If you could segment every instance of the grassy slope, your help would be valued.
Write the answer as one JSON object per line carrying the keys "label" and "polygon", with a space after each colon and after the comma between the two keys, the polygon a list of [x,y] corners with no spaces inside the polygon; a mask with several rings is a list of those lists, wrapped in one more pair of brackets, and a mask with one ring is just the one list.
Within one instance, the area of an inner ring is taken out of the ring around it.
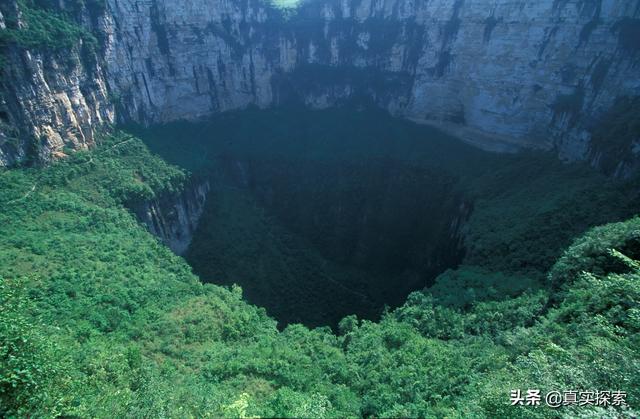
{"label": "grassy slope", "polygon": [[[512,298],[469,303],[465,312],[442,305],[428,293],[413,293],[403,307],[385,315],[379,323],[347,318],[340,323],[340,337],[325,329],[310,330],[294,325],[279,333],[264,311],[242,302],[239,290],[201,284],[186,264],[151,237],[122,206],[122,202],[179,186],[185,175],[149,153],[138,141],[121,136],[106,141],[96,152],[75,154],[71,159],[42,170],[13,170],[0,173],[0,274],[3,278],[0,292],[0,372],[0,413],[52,417],[56,412],[86,417],[239,416],[344,417],[348,416],[557,417],[558,410],[508,407],[509,389],[622,389],[630,392],[628,402],[637,408],[640,371],[639,336],[640,271],[631,258],[638,258],[638,220],[598,228],[576,243],[550,272],[560,291],[553,306],[547,306],[548,291],[534,291]],[[572,415],[594,409],[568,409],[560,411]],[[628,257],[606,251],[617,248]],[[517,241],[523,234],[503,236]]]}

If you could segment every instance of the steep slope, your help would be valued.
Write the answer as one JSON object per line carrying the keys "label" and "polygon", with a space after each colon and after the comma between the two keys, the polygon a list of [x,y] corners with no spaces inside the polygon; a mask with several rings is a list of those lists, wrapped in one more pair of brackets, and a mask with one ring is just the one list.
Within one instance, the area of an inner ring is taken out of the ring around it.
{"label": "steep slope", "polygon": [[590,122],[612,106],[618,96],[639,94],[637,32],[640,25],[640,4],[636,1],[496,1],[488,4],[484,1],[307,1],[288,15],[255,0],[242,3],[202,0],[187,3],[157,0],[142,8],[127,0],[110,3],[116,31],[111,37],[111,46],[106,55],[112,88],[120,94],[127,118],[156,122],[197,116],[256,104],[263,107],[288,100],[293,96],[313,107],[326,107],[353,95],[364,95],[397,115],[436,123],[469,140],[489,148],[508,149],[523,147],[556,148],[563,157],[580,160],[587,157]]}
{"label": "steep slope", "polygon": [[203,280],[225,285],[240,284],[248,301],[264,308],[283,325],[299,322],[311,327],[330,325],[335,328],[344,316],[354,314],[367,319],[377,319],[385,306],[396,307],[404,303],[409,293],[432,285],[437,275],[462,265],[460,272],[446,278],[460,294],[459,305],[465,305],[463,294],[509,294],[538,286],[553,263],[574,237],[593,225],[623,219],[635,214],[639,205],[637,187],[610,180],[581,164],[562,164],[549,153],[498,154],[483,152],[434,129],[395,118],[380,110],[344,108],[315,111],[291,107],[231,112],[198,122],[180,122],[134,130],[153,150],[171,162],[209,179],[211,189],[201,222],[185,258]]}
{"label": "steep slope", "polygon": [[[340,336],[324,328],[312,330],[293,324],[280,333],[265,312],[242,301],[240,289],[201,284],[186,264],[148,233],[121,204],[128,199],[149,199],[180,186],[184,174],[148,153],[138,141],[119,137],[102,140],[96,151],[78,154],[46,169],[0,171],[0,338],[0,415],[4,417],[292,417],[559,417],[612,417],[637,415],[640,393],[638,305],[640,301],[638,219],[597,228],[575,242],[550,271],[550,281],[559,292],[545,289],[516,296],[492,295],[470,300],[464,309],[447,307],[456,293],[443,293],[450,285],[446,276],[437,293],[415,292],[401,308],[385,314],[378,323],[348,317],[339,324]],[[602,407],[570,405],[557,409],[509,405],[510,390],[532,388],[548,391],[582,389],[626,392],[625,405]]]}
{"label": "steep slope", "polygon": [[[96,37],[102,32],[100,16],[104,13],[104,7],[99,7],[93,2],[89,2],[87,7],[76,10],[70,4],[68,12],[73,14],[85,26],[81,26],[69,16],[61,14],[57,7],[45,8],[30,1],[10,1],[0,3],[0,166],[13,165],[22,162],[40,162],[63,156],[73,150],[86,149],[94,145],[96,130],[107,124],[115,122],[115,113],[108,90],[100,49]],[[54,5],[53,1],[41,3]]]}
{"label": "steep slope", "polygon": [[[415,2],[411,0],[364,1],[309,0],[292,9],[280,10],[265,0],[231,1],[223,0],[155,1],[108,0],[104,9],[85,8],[71,14],[100,38],[100,64],[82,72],[85,62],[74,64],[79,76],[60,81],[54,89],[31,85],[31,76],[43,73],[37,68],[17,66],[13,83],[3,87],[14,106],[6,114],[10,125],[38,133],[48,129],[51,110],[42,111],[42,119],[28,119],[32,92],[41,91],[39,103],[62,103],[58,91],[74,92],[54,131],[79,125],[88,133],[91,127],[113,119],[109,104],[116,104],[119,122],[165,122],[182,118],[188,119],[254,104],[264,107],[295,100],[313,107],[327,107],[353,97],[369,99],[396,115],[432,123],[484,148],[507,152],[524,147],[553,148],[565,159],[588,159],[599,165],[588,144],[601,116],[621,97],[640,95],[638,78],[640,7],[638,0],[564,0],[524,1],[436,0]],[[617,173],[628,177],[638,158],[633,138],[628,146],[633,155]],[[50,151],[59,150],[61,141],[53,134],[45,132]],[[24,145],[3,160],[5,165],[23,156]],[[62,70],[53,69],[39,78],[52,78]],[[104,86],[108,85],[111,93],[107,101]],[[82,113],[78,123],[69,116]],[[28,48],[20,54],[33,54]],[[81,81],[92,80],[93,87]],[[16,54],[10,60],[18,63]]]}

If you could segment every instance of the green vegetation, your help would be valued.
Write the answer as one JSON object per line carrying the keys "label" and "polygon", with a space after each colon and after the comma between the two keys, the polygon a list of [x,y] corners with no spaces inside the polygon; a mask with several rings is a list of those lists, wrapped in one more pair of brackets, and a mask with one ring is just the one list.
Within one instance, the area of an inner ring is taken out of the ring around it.
{"label": "green vegetation", "polygon": [[[471,157],[478,151],[458,154],[447,166],[486,173],[466,194],[477,193],[467,240],[488,237],[481,247],[497,247],[494,269],[489,254],[470,249],[473,264],[440,276],[433,288],[412,293],[401,307],[384,313],[378,323],[349,316],[340,321],[337,334],[326,327],[311,329],[293,323],[280,332],[265,310],[245,303],[241,288],[202,284],[182,259],[169,252],[136,221],[123,205],[182,187],[186,174],[151,154],[140,141],[123,133],[104,138],[96,150],[78,153],[47,168],[6,170],[0,173],[0,417],[371,417],[536,418],[637,416],[640,405],[640,261],[639,218],[598,227],[578,237],[590,222],[626,215],[627,208],[615,213],[611,207],[624,206],[624,189],[578,167],[528,159],[524,156],[499,157],[518,165],[500,170],[485,168]],[[543,390],[627,390],[629,408],[565,407],[558,409],[509,405],[510,390],[533,388]],[[408,156],[441,161],[442,157],[397,143],[380,141],[368,147],[372,154],[396,147]],[[205,150],[186,148],[183,158],[209,171]],[[288,145],[315,153],[336,154],[336,144],[322,143],[312,151],[303,142]],[[509,264],[509,251],[518,257],[532,251],[533,265]],[[361,152],[341,137],[339,159]],[[264,130],[264,144],[255,139],[256,153],[269,149],[275,140]],[[590,188],[598,185],[611,204],[594,200]],[[545,162],[550,173],[561,173],[568,180],[542,173],[539,164]],[[443,147],[463,147],[442,139]],[[548,270],[548,278],[537,278],[539,270]],[[501,214],[496,213],[499,202],[505,205]],[[567,186],[563,195],[553,192]],[[160,141],[159,148],[172,146]]]}
{"label": "green vegetation", "polygon": [[21,416],[33,414],[54,416],[64,413],[63,407],[65,400],[64,392],[69,384],[65,376],[66,359],[59,358],[60,348],[56,339],[51,337],[56,331],[47,328],[37,316],[29,316],[32,304],[25,294],[25,281],[15,280],[5,280],[0,278],[0,336],[2,340],[0,346],[0,399],[2,403],[0,410],[2,414],[10,413]]}
{"label": "green vegetation", "polygon": [[65,16],[38,5],[33,2],[24,0],[19,2],[19,7],[22,14],[22,26],[17,28],[17,22],[8,18],[8,28],[0,32],[0,41],[4,43],[14,43],[24,49],[38,49],[61,50],[74,47],[80,39],[95,46],[97,42],[94,36]]}
{"label": "green vegetation", "polygon": [[[56,10],[53,2],[48,1],[20,0],[17,5],[21,13],[20,23],[14,14],[4,10],[7,25],[6,29],[0,29],[0,70],[7,61],[5,56],[9,47],[13,46],[23,49],[46,51],[61,51],[71,49],[81,45],[89,51],[93,51],[97,47],[98,41],[91,33],[75,22],[68,16]],[[91,6],[96,2],[90,2]]]}
{"label": "green vegetation", "polygon": [[[201,280],[224,284],[240,283],[249,302],[261,306],[284,324],[300,321],[309,326],[330,325],[335,328],[343,317],[350,314],[377,320],[385,304],[395,308],[403,303],[409,293],[433,284],[437,275],[462,263],[462,269],[443,281],[456,291],[447,290],[445,300],[458,299],[461,307],[488,292],[493,298],[538,288],[545,282],[547,272],[571,241],[591,226],[628,218],[638,206],[637,193],[629,186],[614,183],[584,165],[566,165],[547,154],[494,155],[477,150],[428,127],[397,120],[380,111],[351,112],[338,109],[315,112],[288,108],[266,111],[256,110],[225,114],[204,122],[171,124],[137,132],[153,150],[172,163],[209,177],[212,190],[200,227],[185,257]],[[452,229],[452,225],[464,225],[464,231]],[[463,236],[466,253],[460,247]]]}

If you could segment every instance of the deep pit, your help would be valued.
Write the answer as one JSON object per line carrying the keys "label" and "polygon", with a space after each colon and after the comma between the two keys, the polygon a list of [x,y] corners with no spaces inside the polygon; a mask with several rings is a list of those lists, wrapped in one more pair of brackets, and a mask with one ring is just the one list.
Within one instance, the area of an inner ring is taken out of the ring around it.
{"label": "deep pit", "polygon": [[200,277],[226,283],[240,282],[249,301],[264,307],[283,323],[300,322],[310,325],[334,325],[349,313],[373,320],[386,304],[393,307],[400,305],[409,293],[431,284],[436,275],[448,268],[457,266],[463,257],[459,228],[467,217],[469,207],[462,196],[446,187],[451,180],[425,168],[406,166],[395,160],[372,161],[365,166],[353,161],[311,161],[282,158],[248,158],[225,156],[216,160],[218,169],[203,217],[186,257]]}
{"label": "deep pit", "polygon": [[[432,128],[394,119],[381,110],[340,108],[318,111],[285,108],[263,111],[255,109],[219,115],[203,122],[178,122],[146,129],[128,128],[142,138],[153,151],[212,185],[199,226],[184,257],[203,281],[226,285],[239,284],[248,302],[261,306],[283,326],[290,323],[336,327],[343,317],[353,314],[366,319],[377,319],[385,309],[400,306],[411,292],[433,285],[437,275],[470,259],[477,266],[496,264],[503,251],[517,270],[544,270],[561,249],[562,242],[541,245],[549,254],[534,260],[518,259],[516,249],[500,249],[502,237],[510,232],[509,217],[517,217],[523,241],[538,245],[540,228],[558,229],[555,225],[537,218],[550,216],[531,207],[536,198],[557,200],[556,194],[548,196],[548,178],[531,176],[543,166],[551,177],[559,169],[568,180],[567,171],[583,169],[563,167],[554,157],[541,154],[500,155],[480,151]],[[532,282],[512,280],[506,293],[532,287]],[[482,237],[482,247],[475,241],[469,247],[469,238]],[[479,214],[475,210],[478,196],[482,197]],[[504,206],[507,216],[494,214]],[[583,219],[585,227],[594,220]],[[482,220],[474,225],[472,217]],[[579,220],[574,229],[582,229]]]}

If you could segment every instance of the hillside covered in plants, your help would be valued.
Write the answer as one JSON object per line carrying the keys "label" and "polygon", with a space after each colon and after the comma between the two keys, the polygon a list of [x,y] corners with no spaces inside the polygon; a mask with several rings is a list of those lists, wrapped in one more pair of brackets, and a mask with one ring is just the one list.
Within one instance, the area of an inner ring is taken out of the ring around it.
{"label": "hillside covered in plants", "polygon": [[640,0],[22,0],[0,0],[0,418],[638,418],[640,414]]}
{"label": "hillside covered in plants", "polygon": [[[638,405],[639,373],[640,221],[631,215],[638,202],[631,184],[611,181],[579,165],[561,165],[549,157],[550,170],[538,178],[527,173],[528,160],[520,156],[493,156],[504,163],[503,171],[484,173],[473,188],[485,188],[470,219],[467,238],[472,244],[461,265],[438,276],[430,287],[411,293],[405,302],[376,316],[345,316],[333,329],[292,323],[280,328],[264,309],[247,303],[239,286],[215,286],[216,277],[196,277],[185,260],[172,254],[136,220],[126,205],[180,188],[188,177],[184,170],[166,163],[130,133],[104,135],[95,151],[77,153],[47,168],[5,170],[0,174],[2,210],[0,224],[0,299],[0,404],[3,416],[158,417],[593,417],[632,416]],[[530,388],[543,391],[581,389],[627,391],[626,406],[568,406],[556,409],[540,406],[509,406],[510,390]],[[317,115],[323,127],[345,126],[323,122],[347,118],[355,125],[358,117],[329,113]],[[356,137],[351,144],[336,142],[356,154],[363,152]],[[579,181],[584,187],[567,196],[567,185]],[[409,129],[413,137],[421,128],[399,125],[397,134]],[[302,275],[296,283],[283,281],[289,286],[309,287]],[[590,228],[608,217],[625,220]],[[330,127],[336,139],[351,132]],[[381,148],[390,143],[365,135]],[[532,198],[541,199],[534,211],[527,206]],[[254,138],[237,132],[236,142]],[[537,186],[557,184],[557,191]],[[437,149],[439,141],[424,139]],[[522,255],[514,264],[510,254]],[[522,195],[505,188],[521,188]],[[276,113],[263,118],[277,120]]]}

